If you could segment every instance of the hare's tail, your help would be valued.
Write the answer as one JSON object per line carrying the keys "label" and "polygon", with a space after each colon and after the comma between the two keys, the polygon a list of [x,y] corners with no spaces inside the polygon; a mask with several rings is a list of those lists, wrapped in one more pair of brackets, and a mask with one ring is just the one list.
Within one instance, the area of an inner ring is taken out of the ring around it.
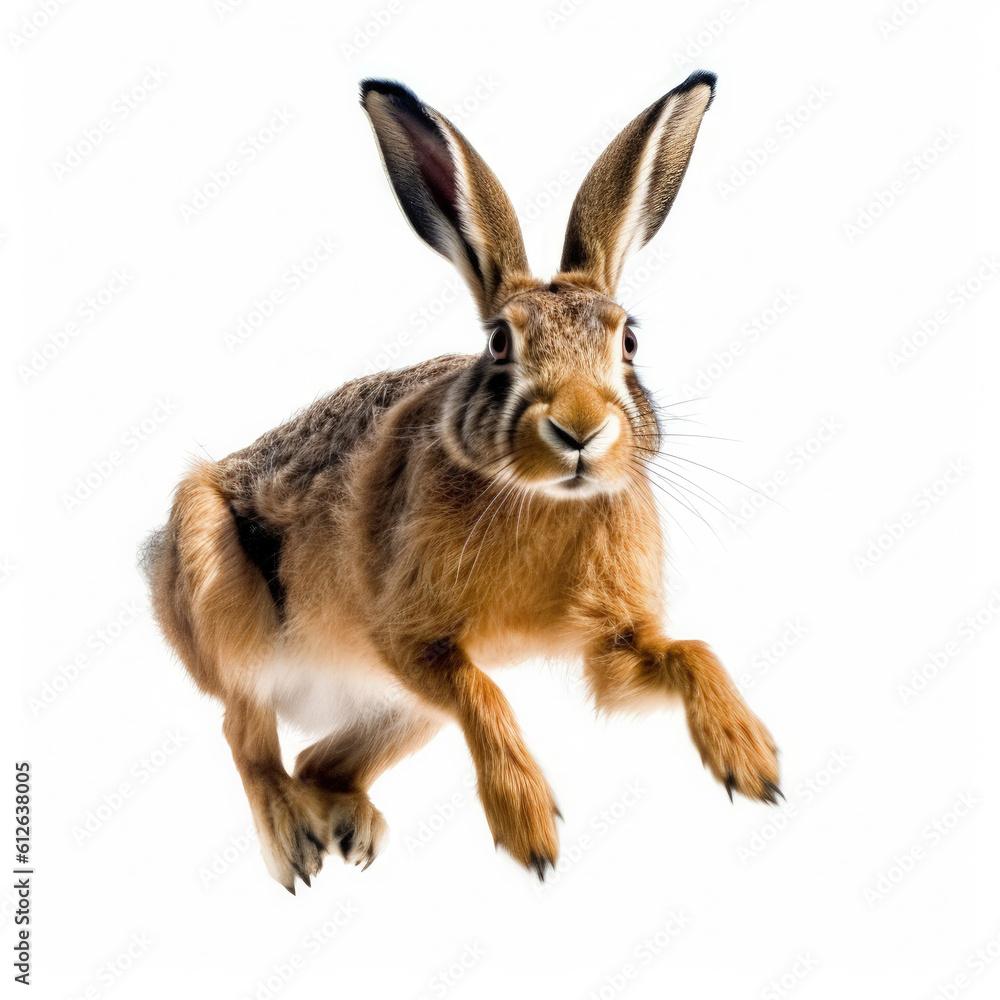
{"label": "hare's tail", "polygon": [[239,669],[263,660],[273,643],[277,618],[270,590],[258,567],[248,557],[239,538],[237,526],[223,487],[221,468],[216,463],[198,460],[177,487],[169,523],[149,536],[140,551],[140,568],[148,580],[154,614],[166,638],[202,689],[218,696],[237,687]]}

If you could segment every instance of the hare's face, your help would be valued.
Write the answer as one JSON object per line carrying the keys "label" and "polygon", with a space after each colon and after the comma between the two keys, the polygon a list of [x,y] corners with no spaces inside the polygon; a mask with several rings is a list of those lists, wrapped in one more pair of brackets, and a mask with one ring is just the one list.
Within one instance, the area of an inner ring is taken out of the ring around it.
{"label": "hare's face", "polygon": [[655,415],[631,365],[637,340],[625,310],[598,292],[557,282],[515,295],[488,327],[488,349],[458,387],[450,409],[454,440],[466,458],[494,477],[561,498],[580,498],[619,489],[631,478],[642,473],[641,456],[657,450],[658,430]]}
{"label": "hare's face", "polygon": [[403,211],[419,236],[460,270],[473,294],[488,330],[489,349],[457,380],[448,396],[440,432],[450,456],[491,479],[569,499],[619,490],[644,471],[642,457],[658,449],[656,418],[630,364],[632,338],[625,312],[612,300],[627,257],[643,247],[659,229],[674,200],[689,161],[701,119],[712,98],[715,76],[697,71],[634,119],[596,160],[573,201],[557,277],[549,286],[532,278],[514,206],[490,168],[452,123],[401,85],[378,79],[362,83],[362,102],[372,124],[385,167]]}

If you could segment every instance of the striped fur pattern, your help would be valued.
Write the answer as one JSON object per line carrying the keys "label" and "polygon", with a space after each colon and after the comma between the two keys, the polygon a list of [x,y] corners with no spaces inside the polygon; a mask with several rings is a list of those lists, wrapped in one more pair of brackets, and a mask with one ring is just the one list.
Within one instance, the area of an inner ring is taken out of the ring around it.
{"label": "striped fur pattern", "polygon": [[[157,622],[199,686],[225,705],[224,732],[245,788],[269,872],[292,892],[297,878],[308,885],[329,852],[369,865],[384,842],[387,824],[367,794],[377,776],[428,741],[446,720],[460,724],[475,762],[479,794],[496,843],[542,878],[557,859],[556,802],[490,669],[538,655],[578,657],[599,710],[634,710],[679,697],[701,758],[728,790],[773,803],[779,777],[774,743],[704,642],[670,639],[662,629],[662,537],[644,462],[659,446],[658,420],[630,361],[638,342],[634,323],[612,297],[623,259],[653,236],[676,193],[715,80],[697,73],[633,121],[594,165],[573,207],[561,272],[548,282],[531,277],[511,203],[480,157],[449,122],[396,83],[365,81],[361,93],[393,190],[418,236],[455,263],[481,308],[487,343],[478,355],[444,357],[353,381],[227,459],[195,462],[178,487],[168,524],[148,542],[145,560]],[[281,718],[317,739],[287,770],[276,733]]]}

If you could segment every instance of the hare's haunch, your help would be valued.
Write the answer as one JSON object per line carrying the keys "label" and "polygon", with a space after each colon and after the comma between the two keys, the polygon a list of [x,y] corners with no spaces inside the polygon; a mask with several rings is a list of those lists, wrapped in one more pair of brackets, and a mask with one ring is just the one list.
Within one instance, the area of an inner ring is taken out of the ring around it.
{"label": "hare's haunch", "polygon": [[[289,890],[317,873],[328,850],[366,866],[375,858],[388,828],[367,792],[378,775],[429,740],[446,719],[460,723],[476,766],[479,794],[496,842],[541,877],[557,858],[556,802],[488,668],[537,655],[579,657],[595,704],[602,710],[637,709],[676,694],[683,701],[692,738],[705,763],[728,791],[773,803],[779,778],[775,744],[705,643],[667,638],[662,628],[661,532],[645,463],[659,450],[659,422],[631,363],[639,345],[634,322],[613,299],[624,261],[657,233],[676,195],[714,88],[715,76],[699,71],[653,104],[622,131],[593,165],[573,204],[559,272],[550,282],[531,277],[514,208],[494,175],[452,123],[398,84],[373,79],[362,83],[362,102],[401,208],[420,237],[457,267],[475,297],[485,328],[485,348],[477,355],[443,357],[349,383],[246,448],[218,462],[198,461],[178,486],[168,524],[147,544],[145,559],[158,623],[200,687],[225,703],[224,731],[250,802],[268,871]],[[319,741],[299,755],[293,775],[283,765],[277,731],[279,716],[313,732]]]}

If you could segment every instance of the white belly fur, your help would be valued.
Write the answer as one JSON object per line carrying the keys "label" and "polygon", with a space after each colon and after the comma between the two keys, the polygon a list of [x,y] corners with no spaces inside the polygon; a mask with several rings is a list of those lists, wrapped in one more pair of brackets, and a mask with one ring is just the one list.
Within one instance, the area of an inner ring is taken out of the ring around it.
{"label": "white belly fur", "polygon": [[356,661],[317,662],[302,657],[277,657],[256,671],[253,693],[256,700],[273,705],[281,719],[293,725],[305,735],[315,737],[324,736],[361,717],[369,716],[393,707],[416,708],[416,702],[381,665]]}
{"label": "white belly fur", "polygon": [[[318,652],[302,653],[282,652],[256,670],[250,685],[253,699],[273,706],[281,719],[293,725],[306,736],[317,737],[324,736],[358,719],[396,708],[427,714],[434,712],[404,688],[370,650],[357,647],[322,657]],[[527,641],[525,637],[514,635],[499,643],[472,647],[468,651],[475,665],[490,671],[538,657],[553,661],[578,658],[579,652],[565,636],[551,637],[549,642]]]}

